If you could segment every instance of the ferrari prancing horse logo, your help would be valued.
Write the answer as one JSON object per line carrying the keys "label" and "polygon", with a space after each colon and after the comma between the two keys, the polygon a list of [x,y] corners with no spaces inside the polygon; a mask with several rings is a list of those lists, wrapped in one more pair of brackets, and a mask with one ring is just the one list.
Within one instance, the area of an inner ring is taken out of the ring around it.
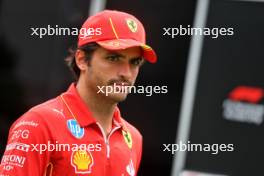
{"label": "ferrari prancing horse logo", "polygon": [[122,132],[124,139],[126,143],[131,150],[132,147],[132,139],[131,134],[127,131],[122,130]]}
{"label": "ferrari prancing horse logo", "polygon": [[130,30],[134,33],[137,31],[137,23],[132,19],[126,19],[127,24]]}

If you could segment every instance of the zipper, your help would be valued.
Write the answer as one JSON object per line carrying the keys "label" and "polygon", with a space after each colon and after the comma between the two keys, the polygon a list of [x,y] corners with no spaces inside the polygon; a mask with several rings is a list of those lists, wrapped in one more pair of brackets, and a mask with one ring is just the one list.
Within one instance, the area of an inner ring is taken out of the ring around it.
{"label": "zipper", "polygon": [[117,129],[121,128],[121,126],[117,126],[112,129],[107,138],[106,135],[101,125],[97,122],[96,124],[97,124],[103,136],[106,147],[106,151],[107,159],[111,158],[110,157],[110,146],[109,141],[110,137]]}

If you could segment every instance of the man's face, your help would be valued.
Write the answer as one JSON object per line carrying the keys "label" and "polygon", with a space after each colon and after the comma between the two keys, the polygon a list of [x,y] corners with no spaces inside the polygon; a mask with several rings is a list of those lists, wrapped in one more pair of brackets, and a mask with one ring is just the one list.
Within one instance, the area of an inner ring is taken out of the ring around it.
{"label": "man's face", "polygon": [[[103,95],[115,102],[119,102],[125,100],[127,95],[127,91],[121,91],[125,90],[125,86],[131,86],[135,83],[139,70],[139,69],[143,62],[142,55],[142,51],[140,47],[133,47],[128,49],[120,50],[110,51],[103,48],[99,48],[94,51],[92,58],[83,76],[85,76],[86,84],[89,88],[88,90],[91,90],[96,93],[103,94],[100,90],[103,86],[104,95]],[[106,92],[108,93],[106,96]]]}

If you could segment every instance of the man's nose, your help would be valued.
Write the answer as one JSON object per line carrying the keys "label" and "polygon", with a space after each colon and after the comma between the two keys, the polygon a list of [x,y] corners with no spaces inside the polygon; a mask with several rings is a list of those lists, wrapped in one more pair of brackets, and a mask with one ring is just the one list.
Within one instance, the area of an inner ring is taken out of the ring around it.
{"label": "man's nose", "polygon": [[119,64],[118,75],[118,76],[125,77],[123,78],[130,79],[132,75],[132,72],[131,67],[129,63],[124,63],[120,65]]}

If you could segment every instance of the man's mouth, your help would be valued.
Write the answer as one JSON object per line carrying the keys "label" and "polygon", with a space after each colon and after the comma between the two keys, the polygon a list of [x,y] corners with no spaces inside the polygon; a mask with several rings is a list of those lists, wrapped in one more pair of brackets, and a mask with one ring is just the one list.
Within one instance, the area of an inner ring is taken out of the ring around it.
{"label": "man's mouth", "polygon": [[127,80],[122,79],[120,80],[110,80],[108,85],[113,86],[113,85],[118,86],[130,86],[133,84],[131,82]]}
{"label": "man's mouth", "polygon": [[126,82],[117,82],[112,85],[121,86],[128,86],[132,85]]}

